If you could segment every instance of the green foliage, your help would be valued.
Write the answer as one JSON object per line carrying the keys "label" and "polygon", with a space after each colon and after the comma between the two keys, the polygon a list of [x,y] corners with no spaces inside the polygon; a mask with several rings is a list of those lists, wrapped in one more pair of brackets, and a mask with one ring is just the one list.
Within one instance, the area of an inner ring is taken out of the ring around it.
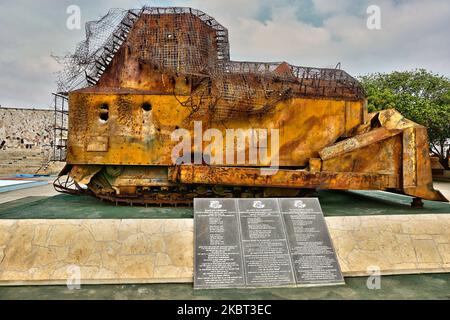
{"label": "green foliage", "polygon": [[443,162],[444,158],[448,157],[448,151],[445,152],[445,141],[450,138],[450,79],[427,71],[422,69],[403,72],[394,72],[387,74],[376,73],[360,77],[360,80],[366,91],[368,98],[368,107],[371,112],[390,108],[394,108],[411,120],[427,127],[430,141],[430,145],[432,152],[439,156]]}

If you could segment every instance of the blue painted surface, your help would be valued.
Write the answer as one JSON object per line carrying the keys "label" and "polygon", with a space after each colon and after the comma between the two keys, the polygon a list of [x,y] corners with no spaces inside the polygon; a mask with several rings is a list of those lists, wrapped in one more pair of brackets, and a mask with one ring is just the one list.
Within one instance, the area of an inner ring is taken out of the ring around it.
{"label": "blue painted surface", "polygon": [[35,181],[37,182],[33,182],[15,185],[0,187],[0,193],[17,190],[29,188],[48,184],[48,181]]}
{"label": "blue painted surface", "polygon": [[26,178],[43,177],[48,177],[51,175],[45,174],[16,174],[15,177],[18,178]]}

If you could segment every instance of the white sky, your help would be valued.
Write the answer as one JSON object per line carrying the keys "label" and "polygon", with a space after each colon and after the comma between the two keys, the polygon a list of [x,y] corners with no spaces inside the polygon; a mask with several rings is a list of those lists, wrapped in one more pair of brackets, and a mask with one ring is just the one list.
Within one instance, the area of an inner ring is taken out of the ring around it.
{"label": "white sky", "polygon": [[[264,61],[286,61],[297,65],[323,67],[332,67],[341,61],[343,69],[355,76],[367,73],[422,68],[450,77],[450,0],[444,0],[280,0],[276,1],[262,0],[195,0],[189,1],[89,0],[0,0],[0,105],[10,107],[23,107],[46,108],[50,105],[52,92],[56,89],[55,73],[61,68],[50,55],[61,55],[74,50],[76,44],[84,38],[84,30],[70,30],[66,28],[66,10],[69,5],[78,5],[81,9],[83,23],[101,17],[111,8],[138,8],[144,5],[187,6],[199,9],[214,17],[230,31],[231,58],[235,60]],[[367,7],[374,4],[381,8],[381,30],[369,31],[366,26]]]}

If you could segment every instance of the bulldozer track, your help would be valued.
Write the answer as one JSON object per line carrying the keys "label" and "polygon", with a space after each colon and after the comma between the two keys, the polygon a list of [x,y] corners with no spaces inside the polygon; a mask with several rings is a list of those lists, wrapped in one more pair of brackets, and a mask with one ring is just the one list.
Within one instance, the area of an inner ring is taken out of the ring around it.
{"label": "bulldozer track", "polygon": [[[159,189],[155,188],[152,192],[144,192],[140,194],[126,195],[114,195],[107,192],[103,192],[98,189],[90,187],[85,189],[68,176],[60,176],[53,183],[55,190],[64,193],[72,195],[87,195],[95,197],[103,201],[117,205],[142,206],[148,207],[149,206],[192,206],[193,202],[195,198],[230,198],[234,197],[243,198],[248,198],[273,197],[274,195],[264,193],[270,188],[258,187],[238,187],[234,188],[218,185],[183,185],[172,188],[168,188],[160,187]],[[307,196],[311,196],[311,190],[307,189],[298,189],[298,195]]]}

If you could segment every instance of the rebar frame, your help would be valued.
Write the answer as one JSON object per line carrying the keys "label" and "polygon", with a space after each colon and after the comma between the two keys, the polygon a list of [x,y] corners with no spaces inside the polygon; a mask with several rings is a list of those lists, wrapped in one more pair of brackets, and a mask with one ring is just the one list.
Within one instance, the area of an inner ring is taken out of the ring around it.
{"label": "rebar frame", "polygon": [[[216,119],[241,116],[243,114],[258,114],[268,112],[279,102],[294,97],[306,97],[357,100],[363,99],[365,94],[359,82],[344,71],[339,69],[302,67],[280,62],[269,63],[263,62],[247,62],[231,61],[227,29],[210,16],[199,10],[183,7],[143,7],[142,9],[122,10],[112,10],[104,17],[98,21],[88,23],[86,27],[87,40],[80,43],[74,55],[69,56],[67,71],[60,74],[60,87],[70,91],[79,88],[96,85],[120,48],[126,43],[130,50],[139,53],[139,62],[149,64],[163,73],[179,76],[183,75],[195,82],[189,98],[181,103],[191,109],[191,115],[202,117],[207,114]],[[129,36],[139,20],[139,27],[135,31],[130,41]]]}
{"label": "rebar frame", "polygon": [[53,143],[53,154],[51,160],[54,161],[60,161],[62,162],[66,160],[67,141],[68,127],[68,99],[67,94],[63,93],[53,93],[54,101],[54,110]]}

